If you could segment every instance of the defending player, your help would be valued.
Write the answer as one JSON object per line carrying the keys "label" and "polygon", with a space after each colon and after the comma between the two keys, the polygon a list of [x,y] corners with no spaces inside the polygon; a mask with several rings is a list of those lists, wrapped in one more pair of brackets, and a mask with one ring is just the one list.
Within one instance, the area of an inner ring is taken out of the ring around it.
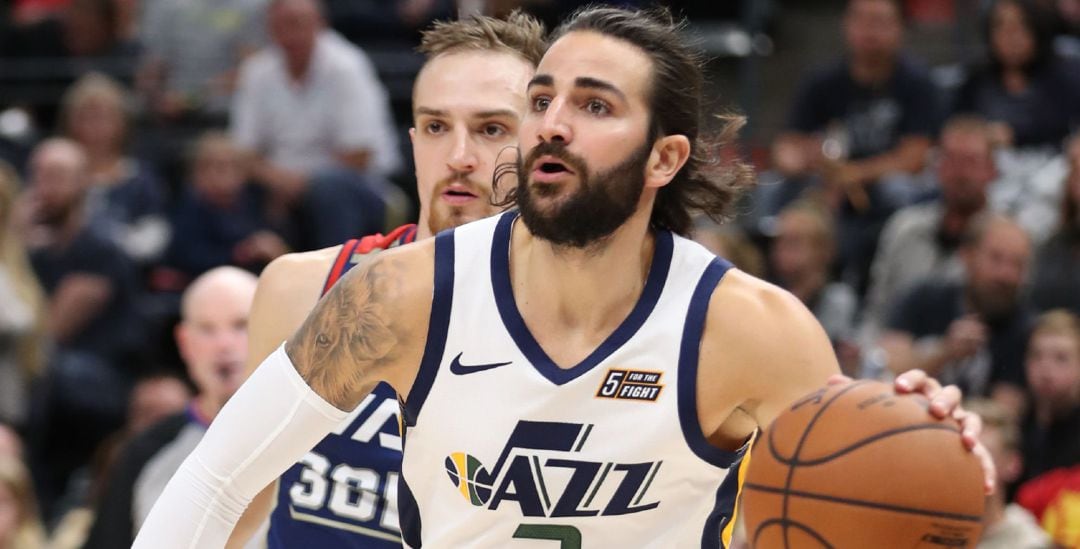
{"label": "defending player", "polygon": [[[250,326],[251,370],[298,329],[321,295],[350,269],[383,249],[433,236],[440,231],[497,213],[491,198],[491,181],[498,153],[516,145],[517,128],[524,111],[524,90],[545,47],[543,27],[530,17],[514,13],[506,21],[483,17],[436,24],[423,34],[420,51],[428,57],[414,85],[412,141],[420,201],[419,225],[405,225],[387,235],[370,236],[332,248],[284,256],[270,265],[261,275]],[[401,547],[395,496],[401,461],[397,397],[390,385],[382,384],[350,414],[350,418],[284,473],[280,482],[261,492],[250,505],[228,545],[240,548],[264,519],[276,500],[267,539],[269,549],[306,545],[324,547]]]}
{"label": "defending player", "polygon": [[[404,464],[399,500],[403,539],[409,547],[548,547],[556,538],[565,547],[719,546],[730,533],[740,461],[754,432],[798,397],[821,385],[839,370],[824,332],[795,297],[740,272],[684,238],[692,209],[721,216],[750,177],[748,171],[727,167],[714,174],[698,139],[702,93],[701,70],[668,19],[610,8],[588,8],[564,24],[527,87],[528,111],[520,127],[519,180],[513,195],[520,210],[469,224],[428,240],[379,254],[340,280],[283,348],[274,352],[236,396],[171,483],[137,539],[136,547],[219,547],[248,499],[337,423],[383,379],[404,396]],[[975,447],[979,420],[958,410],[959,391],[937,387],[918,371],[899,378],[898,387],[932,394],[931,413],[961,418],[967,447]]]}

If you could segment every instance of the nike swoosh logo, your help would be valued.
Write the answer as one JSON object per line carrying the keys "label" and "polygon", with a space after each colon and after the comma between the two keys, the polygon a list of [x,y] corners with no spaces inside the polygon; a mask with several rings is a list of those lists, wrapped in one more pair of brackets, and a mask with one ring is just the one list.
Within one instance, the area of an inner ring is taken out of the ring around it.
{"label": "nike swoosh logo", "polygon": [[451,373],[458,375],[466,375],[505,366],[511,364],[511,362],[503,362],[483,364],[473,365],[464,365],[459,361],[463,353],[459,353],[451,362],[450,369]]}

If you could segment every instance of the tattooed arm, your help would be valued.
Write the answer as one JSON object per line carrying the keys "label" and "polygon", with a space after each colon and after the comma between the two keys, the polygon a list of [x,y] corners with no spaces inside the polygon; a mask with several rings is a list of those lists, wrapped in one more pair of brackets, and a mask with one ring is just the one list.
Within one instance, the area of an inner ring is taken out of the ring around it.
{"label": "tattooed arm", "polygon": [[152,510],[136,540],[134,548],[223,547],[237,519],[253,496],[288,468],[342,421],[378,381],[387,380],[401,395],[407,395],[421,359],[433,295],[434,239],[377,254],[372,260],[351,270],[320,302],[286,346],[270,355],[220,412],[197,448],[189,455]]}
{"label": "tattooed arm", "polygon": [[[388,380],[402,395],[406,394],[420,362],[431,304],[432,286],[431,275],[421,285],[408,275],[416,272],[415,259],[408,254],[401,258],[400,249],[376,254],[370,261],[351,270],[316,306],[313,312],[286,345],[286,351],[301,376],[316,393],[341,410],[351,410],[382,380]],[[408,370],[408,375],[400,376],[402,369]],[[433,265],[424,270],[433,273]]]}

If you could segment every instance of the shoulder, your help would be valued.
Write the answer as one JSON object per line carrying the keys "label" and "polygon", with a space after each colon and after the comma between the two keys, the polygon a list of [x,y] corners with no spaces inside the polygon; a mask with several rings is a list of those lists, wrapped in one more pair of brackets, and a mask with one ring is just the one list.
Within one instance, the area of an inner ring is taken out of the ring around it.
{"label": "shoulder", "polygon": [[789,292],[733,268],[725,276],[711,297],[702,344],[701,371],[699,379],[719,390],[738,391],[727,398],[742,401],[741,407],[754,416],[763,427],[787,404],[824,383],[830,375],[840,372],[829,340],[820,324],[806,307]]}
{"label": "shoulder", "polygon": [[776,337],[781,334],[794,335],[808,333],[813,334],[820,329],[811,312],[792,294],[774,285],[736,269],[730,269],[711,296],[707,321],[706,334],[711,338],[729,340],[740,350],[750,353],[770,352],[769,347],[775,347]]}
{"label": "shoulder", "polygon": [[343,246],[339,245],[307,252],[286,254],[275,259],[260,273],[258,285],[259,292],[279,296],[288,295],[293,296],[311,294],[317,299],[327,275]]}
{"label": "shoulder", "polygon": [[939,222],[941,214],[941,208],[936,202],[909,206],[898,211],[890,217],[886,223],[883,233],[896,238],[914,232],[929,230],[935,230]]}
{"label": "shoulder", "polygon": [[272,74],[278,65],[278,55],[273,46],[268,46],[259,50],[243,61],[240,67],[240,75],[242,79],[252,79],[265,78]]}

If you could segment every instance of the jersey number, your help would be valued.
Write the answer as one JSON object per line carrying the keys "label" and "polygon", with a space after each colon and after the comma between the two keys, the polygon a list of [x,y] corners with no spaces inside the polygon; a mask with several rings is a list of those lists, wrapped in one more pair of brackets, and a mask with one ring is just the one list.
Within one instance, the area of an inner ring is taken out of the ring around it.
{"label": "jersey number", "polygon": [[387,502],[379,521],[381,527],[398,532],[397,494],[398,472],[388,472],[383,488],[382,497],[378,497],[380,478],[378,472],[370,469],[352,467],[346,464],[339,464],[331,470],[329,461],[318,453],[310,452],[301,460],[305,465],[298,480],[290,489],[289,493],[294,506],[311,510],[318,510],[325,506],[337,516],[361,522],[368,522],[374,520],[380,498]]}
{"label": "jersey number", "polygon": [[537,524],[520,524],[514,533],[513,538],[518,539],[535,539],[560,541],[560,549],[580,549],[582,544],[580,531],[575,527],[567,525]]}

